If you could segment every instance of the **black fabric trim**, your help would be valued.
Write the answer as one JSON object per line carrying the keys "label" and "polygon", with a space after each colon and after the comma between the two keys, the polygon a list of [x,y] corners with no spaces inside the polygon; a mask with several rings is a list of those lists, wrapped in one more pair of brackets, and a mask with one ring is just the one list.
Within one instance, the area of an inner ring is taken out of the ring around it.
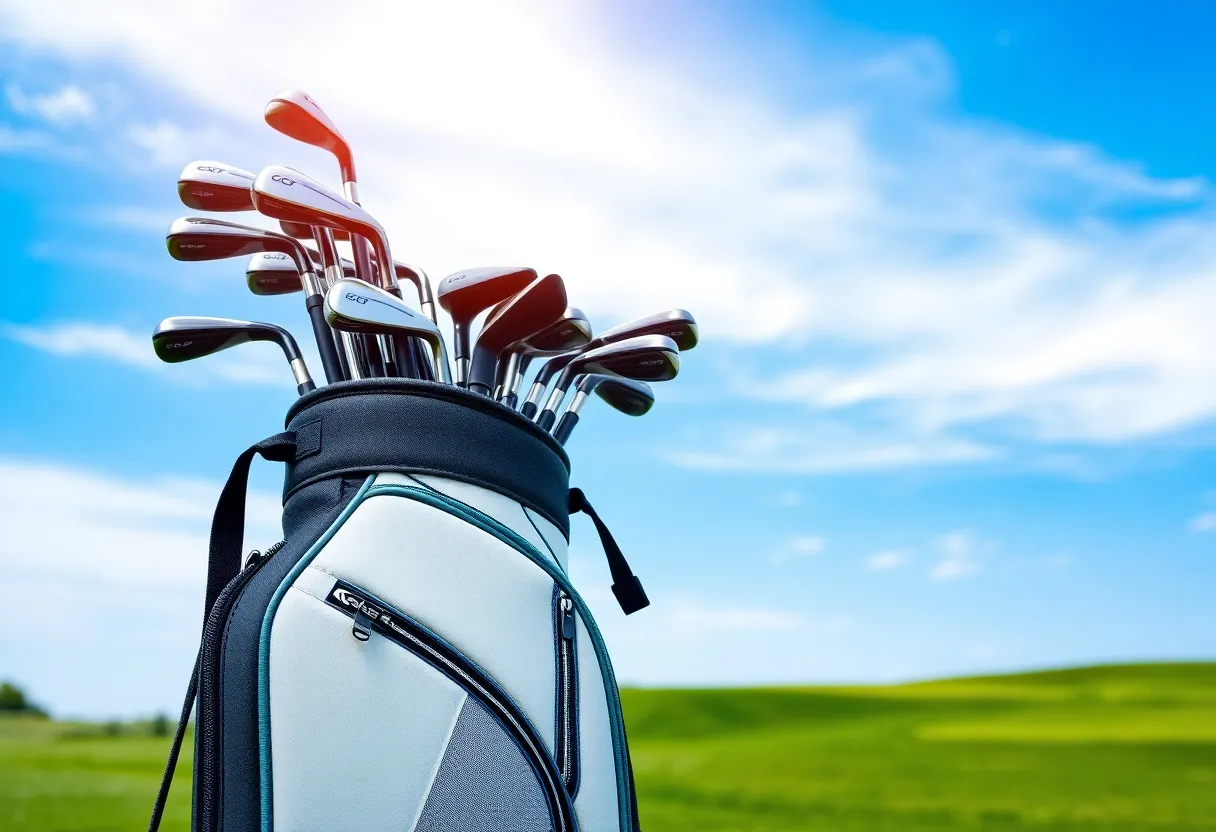
{"label": "black fabric trim", "polygon": [[287,467],[284,488],[285,501],[302,488],[328,478],[390,472],[441,476],[490,489],[538,513],[569,537],[568,495],[569,461],[562,447],[548,434],[512,410],[485,397],[445,384],[410,379],[382,378],[332,384],[301,397],[288,412],[287,430],[305,434],[308,441],[299,443],[313,453],[299,453]]}

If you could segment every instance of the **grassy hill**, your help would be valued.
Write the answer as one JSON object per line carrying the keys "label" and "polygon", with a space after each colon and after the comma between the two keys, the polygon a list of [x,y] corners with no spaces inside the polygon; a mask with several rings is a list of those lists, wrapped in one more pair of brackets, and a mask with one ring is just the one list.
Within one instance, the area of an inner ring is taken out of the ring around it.
{"label": "grassy hill", "polygon": [[[646,832],[669,830],[831,830],[835,832],[919,832],[923,830],[1012,830],[1134,832],[1157,830],[1216,830],[1216,664],[1159,664],[1078,669],[878,687],[816,687],[707,690],[627,690],[624,697]],[[109,736],[95,727],[12,718],[0,721],[0,828],[9,832],[60,830],[134,830],[143,826],[158,781],[167,740],[141,736]],[[164,829],[189,829],[188,787],[179,789]]]}

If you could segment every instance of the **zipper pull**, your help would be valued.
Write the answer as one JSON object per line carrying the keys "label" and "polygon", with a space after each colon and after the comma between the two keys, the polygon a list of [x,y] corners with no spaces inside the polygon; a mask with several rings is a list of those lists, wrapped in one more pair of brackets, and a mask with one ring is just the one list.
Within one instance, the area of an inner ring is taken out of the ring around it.
{"label": "zipper pull", "polygon": [[560,599],[561,613],[561,635],[564,640],[571,641],[575,638],[576,628],[576,624],[574,610],[574,606],[571,598],[563,594]]}
{"label": "zipper pull", "polygon": [[363,603],[356,613],[352,627],[352,634],[357,640],[365,642],[369,640],[371,633],[372,621],[379,616],[379,611]]}

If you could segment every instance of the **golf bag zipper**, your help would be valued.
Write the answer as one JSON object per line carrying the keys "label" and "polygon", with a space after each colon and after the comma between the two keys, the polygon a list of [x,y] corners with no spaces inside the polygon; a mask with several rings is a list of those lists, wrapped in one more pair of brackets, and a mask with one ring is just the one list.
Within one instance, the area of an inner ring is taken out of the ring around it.
{"label": "golf bag zipper", "polygon": [[284,546],[286,541],[281,541],[262,553],[254,549],[247,558],[245,567],[229,583],[217,598],[205,625],[202,643],[199,676],[196,765],[199,772],[197,802],[198,832],[213,832],[218,829],[218,799],[222,786],[219,743],[222,732],[221,680],[222,642],[229,612],[243,589],[257,572]]}
{"label": "golf bag zipper", "polygon": [[544,789],[556,832],[576,832],[572,802],[564,787],[563,779],[535,729],[507,694],[473,662],[422,625],[355,585],[339,580],[334,585],[325,599],[327,604],[353,618],[352,637],[364,643],[376,634],[405,649],[449,678],[487,709],[514,740],[531,764]]}
{"label": "golf bag zipper", "polygon": [[572,599],[559,588],[555,588],[555,624],[557,648],[557,713],[555,741],[555,757],[568,793],[572,798],[577,794],[579,772],[576,644],[576,615]]}
{"label": "golf bag zipper", "polygon": [[476,508],[440,492],[406,485],[378,485],[373,482],[372,486],[363,496],[363,500],[381,493],[411,498],[447,512],[468,522],[495,536],[531,560],[549,575],[558,587],[572,600],[577,614],[582,616],[589,634],[604,678],[605,692],[609,709],[609,720],[614,739],[613,745],[618,781],[618,793],[621,814],[620,825],[622,832],[638,832],[637,794],[630,760],[618,685],[602,638],[586,605],[577,594],[562,568],[553,564],[530,542],[514,530]]}

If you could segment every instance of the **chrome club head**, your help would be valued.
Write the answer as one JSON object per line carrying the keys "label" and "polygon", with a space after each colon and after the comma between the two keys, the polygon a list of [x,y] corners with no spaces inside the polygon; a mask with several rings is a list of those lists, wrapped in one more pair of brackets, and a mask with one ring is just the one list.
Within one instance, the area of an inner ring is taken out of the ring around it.
{"label": "chrome club head", "polygon": [[347,332],[399,336],[419,338],[427,342],[433,350],[437,373],[447,383],[452,382],[441,331],[435,323],[411,308],[395,295],[359,280],[343,279],[334,284],[326,293],[325,306],[326,321],[335,329]]}
{"label": "chrome club head", "polygon": [[688,311],[681,309],[673,309],[646,316],[606,330],[597,337],[590,346],[594,347],[642,335],[664,335],[675,341],[681,352],[693,349],[698,341],[698,329],[694,318]]}
{"label": "chrome club head", "polygon": [[250,190],[255,177],[253,173],[221,162],[200,160],[189,163],[182,171],[178,180],[178,193],[183,204],[192,209],[219,212],[252,211],[254,207]]}
{"label": "chrome club head", "polygon": [[[698,340],[698,329],[691,313],[681,309],[674,309],[643,317],[606,330],[593,338],[582,351],[588,350],[642,335],[664,335],[671,338],[682,351],[694,348]],[[549,359],[537,374],[520,411],[524,416],[533,417],[548,385],[581,351],[576,351]]]}
{"label": "chrome club head", "polygon": [[609,374],[591,373],[580,376],[576,385],[576,391],[571,403],[554,426],[553,434],[559,443],[564,444],[578,422],[580,411],[592,390],[615,409],[630,416],[641,416],[650,411],[655,399],[652,389],[644,382]]}
{"label": "chrome club head", "polygon": [[247,285],[251,292],[258,295],[280,295],[302,291],[303,286],[300,274],[293,260],[289,255],[277,252],[262,252],[251,256],[247,264],[246,271]]}
{"label": "chrome club head", "polygon": [[569,306],[560,318],[551,325],[513,345],[509,350],[509,358],[507,362],[500,361],[501,379],[504,395],[503,402],[510,407],[514,407],[520,383],[532,359],[538,356],[550,356],[585,347],[593,337],[590,323],[583,311]]}
{"label": "chrome club head", "polygon": [[439,284],[436,294],[439,304],[452,317],[457,384],[467,383],[471,353],[471,338],[469,327],[478,314],[522,291],[537,278],[537,271],[527,267],[483,267],[464,270],[448,275]]}
{"label": "chrome club head", "polygon": [[556,410],[575,377],[584,373],[600,373],[623,376],[641,381],[666,381],[675,377],[679,370],[679,349],[670,337],[659,335],[644,335],[605,345],[580,353],[562,369],[553,391],[536,421],[544,430],[551,428],[556,417]]}
{"label": "chrome club head", "polygon": [[207,261],[263,252],[276,252],[291,257],[298,272],[311,274],[311,260],[304,246],[292,238],[271,231],[210,218],[187,217],[173,222],[165,239],[170,256],[182,261]]}
{"label": "chrome club head", "polygon": [[[253,199],[257,211],[275,219],[310,225],[317,225],[344,230],[369,239],[380,262],[393,262],[386,233],[380,224],[360,206],[329,189],[304,174],[287,167],[276,165],[263,169],[254,180]],[[383,288],[389,288],[395,284],[395,276],[386,276],[381,270],[380,283]]]}
{"label": "chrome club head", "polygon": [[289,362],[298,390],[302,394],[315,388],[295,339],[287,330],[273,324],[222,318],[194,316],[180,316],[163,319],[157,326],[152,337],[154,350],[160,359],[168,363],[177,363],[195,359],[252,341],[267,341],[279,344]]}
{"label": "chrome club head", "polygon": [[486,395],[490,394],[499,356],[511,345],[551,325],[564,314],[567,303],[564,281],[557,274],[551,274],[536,279],[504,303],[486,322],[476,342],[471,361],[468,385],[469,389]]}

